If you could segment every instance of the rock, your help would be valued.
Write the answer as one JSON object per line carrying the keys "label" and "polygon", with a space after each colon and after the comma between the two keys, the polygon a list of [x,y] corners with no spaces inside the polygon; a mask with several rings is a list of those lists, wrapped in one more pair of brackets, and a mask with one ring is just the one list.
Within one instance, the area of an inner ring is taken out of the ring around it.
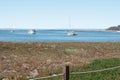
{"label": "rock", "polygon": [[30,65],[25,63],[21,65],[23,66],[22,67],[26,69],[30,69],[29,68]]}
{"label": "rock", "polygon": [[2,72],[5,73],[17,73],[17,71],[13,70],[6,69]]}
{"label": "rock", "polygon": [[43,47],[43,43],[38,43],[38,47]]}
{"label": "rock", "polygon": [[10,80],[8,78],[4,78],[1,80]]}
{"label": "rock", "polygon": [[30,71],[29,75],[31,76],[29,77],[35,77],[39,75],[39,74],[37,69],[32,70],[34,71]]}
{"label": "rock", "polygon": [[55,74],[51,75],[54,76],[58,76]]}
{"label": "rock", "polygon": [[72,63],[70,62],[64,62],[63,65],[72,65]]}
{"label": "rock", "polygon": [[55,44],[50,46],[52,47],[50,48],[54,48],[55,50],[56,46]]}
{"label": "rock", "polygon": [[45,61],[47,62],[45,63],[49,64],[53,61],[50,59],[49,59]]}
{"label": "rock", "polygon": [[8,58],[4,56],[3,56],[2,55],[1,60],[4,60]]}

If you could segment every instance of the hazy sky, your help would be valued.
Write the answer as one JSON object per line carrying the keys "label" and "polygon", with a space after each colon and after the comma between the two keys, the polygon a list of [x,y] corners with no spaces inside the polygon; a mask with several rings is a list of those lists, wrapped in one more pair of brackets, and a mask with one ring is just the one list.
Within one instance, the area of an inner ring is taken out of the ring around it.
{"label": "hazy sky", "polygon": [[0,28],[37,28],[41,29],[46,28],[52,29],[51,28],[59,29],[57,28],[70,28],[68,25],[69,25],[69,17],[71,17],[71,28],[78,28],[80,29],[93,28],[101,29],[106,28],[110,26],[119,25],[120,23],[120,0],[0,0]]}

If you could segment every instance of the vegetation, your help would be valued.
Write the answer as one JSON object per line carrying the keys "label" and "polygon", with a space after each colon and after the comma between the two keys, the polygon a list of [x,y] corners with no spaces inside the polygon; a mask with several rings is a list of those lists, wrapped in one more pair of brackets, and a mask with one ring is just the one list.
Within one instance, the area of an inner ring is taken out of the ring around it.
{"label": "vegetation", "polygon": [[[120,68],[116,69],[100,72],[92,73],[82,74],[74,75],[70,75],[70,80],[120,80]],[[77,71],[81,72],[98,70],[102,69],[109,68],[117,66],[120,66],[120,59],[116,59],[112,58],[114,59],[106,59],[94,60],[91,64],[83,65],[85,66],[74,68],[76,67],[69,68],[72,70],[69,72],[79,72]],[[62,77],[56,77],[52,78],[44,79],[45,80],[62,80]]]}
{"label": "vegetation", "polygon": [[[115,69],[107,71],[92,73],[77,75],[72,75],[70,80],[120,80],[120,75],[119,77],[120,73],[120,67],[119,69]],[[120,59],[99,59],[101,60],[96,60],[91,63],[91,64],[84,66],[81,68],[76,70],[76,71],[80,70],[78,71],[84,71],[97,70],[107,68],[115,67],[116,66],[120,66]]]}
{"label": "vegetation", "polygon": [[[0,78],[6,78],[10,80],[25,80],[29,78],[31,78],[45,76],[60,73],[62,72],[62,68],[63,66],[66,62],[70,64],[71,69],[71,73],[73,71],[83,71],[99,69],[116,66],[119,65],[120,60],[120,43],[13,43],[1,42],[0,45],[1,45],[0,48]],[[97,80],[119,80],[118,74],[119,75],[120,73],[118,68],[117,70],[113,70],[112,69],[113,73],[108,71],[104,72],[100,73],[84,74],[80,75],[73,75],[71,76],[71,80]],[[55,79],[53,78],[55,80],[59,80],[61,78],[56,77]],[[119,58],[117,59],[111,59],[113,58]],[[110,75],[114,75],[112,76],[110,78]],[[99,77],[103,77],[104,78],[99,78]],[[110,73],[111,74],[106,74],[108,73]]]}
{"label": "vegetation", "polygon": [[116,26],[113,26],[107,29],[108,30],[112,30],[116,31],[120,30],[120,25]]}

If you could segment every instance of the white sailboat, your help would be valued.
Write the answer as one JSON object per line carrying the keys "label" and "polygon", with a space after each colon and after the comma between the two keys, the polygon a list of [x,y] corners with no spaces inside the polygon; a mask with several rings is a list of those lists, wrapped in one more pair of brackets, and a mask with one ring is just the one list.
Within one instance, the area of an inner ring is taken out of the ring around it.
{"label": "white sailboat", "polygon": [[14,30],[10,30],[11,33],[15,31]]}
{"label": "white sailboat", "polygon": [[120,31],[115,31],[119,33],[120,33]]}
{"label": "white sailboat", "polygon": [[74,32],[76,31],[71,31],[66,34],[69,36],[73,36],[78,35]]}
{"label": "white sailboat", "polygon": [[28,34],[35,34],[37,32],[34,30],[30,30],[29,29]]}
{"label": "white sailboat", "polygon": [[[71,30],[73,31],[70,31],[66,34],[69,36],[73,36],[78,35],[74,32],[76,31]],[[71,21],[69,17],[69,27],[71,27]]]}

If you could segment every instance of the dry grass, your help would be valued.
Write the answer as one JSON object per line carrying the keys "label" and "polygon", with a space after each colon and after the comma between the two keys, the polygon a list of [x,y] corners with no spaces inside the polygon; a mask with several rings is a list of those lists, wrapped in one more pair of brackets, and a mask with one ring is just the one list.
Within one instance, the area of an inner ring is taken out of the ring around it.
{"label": "dry grass", "polygon": [[[77,67],[82,66],[86,64],[88,64],[92,61],[96,59],[103,59],[116,58],[120,58],[120,43],[6,43],[1,42],[0,45],[0,72],[3,74],[0,74],[0,76],[1,78],[6,77],[10,79],[11,80],[18,80],[26,78],[34,77],[38,77],[46,75],[48,75],[56,73],[61,72],[61,69],[64,63],[68,62],[70,65],[71,66]],[[31,75],[30,73],[35,70],[37,70],[39,74],[36,76]]]}

